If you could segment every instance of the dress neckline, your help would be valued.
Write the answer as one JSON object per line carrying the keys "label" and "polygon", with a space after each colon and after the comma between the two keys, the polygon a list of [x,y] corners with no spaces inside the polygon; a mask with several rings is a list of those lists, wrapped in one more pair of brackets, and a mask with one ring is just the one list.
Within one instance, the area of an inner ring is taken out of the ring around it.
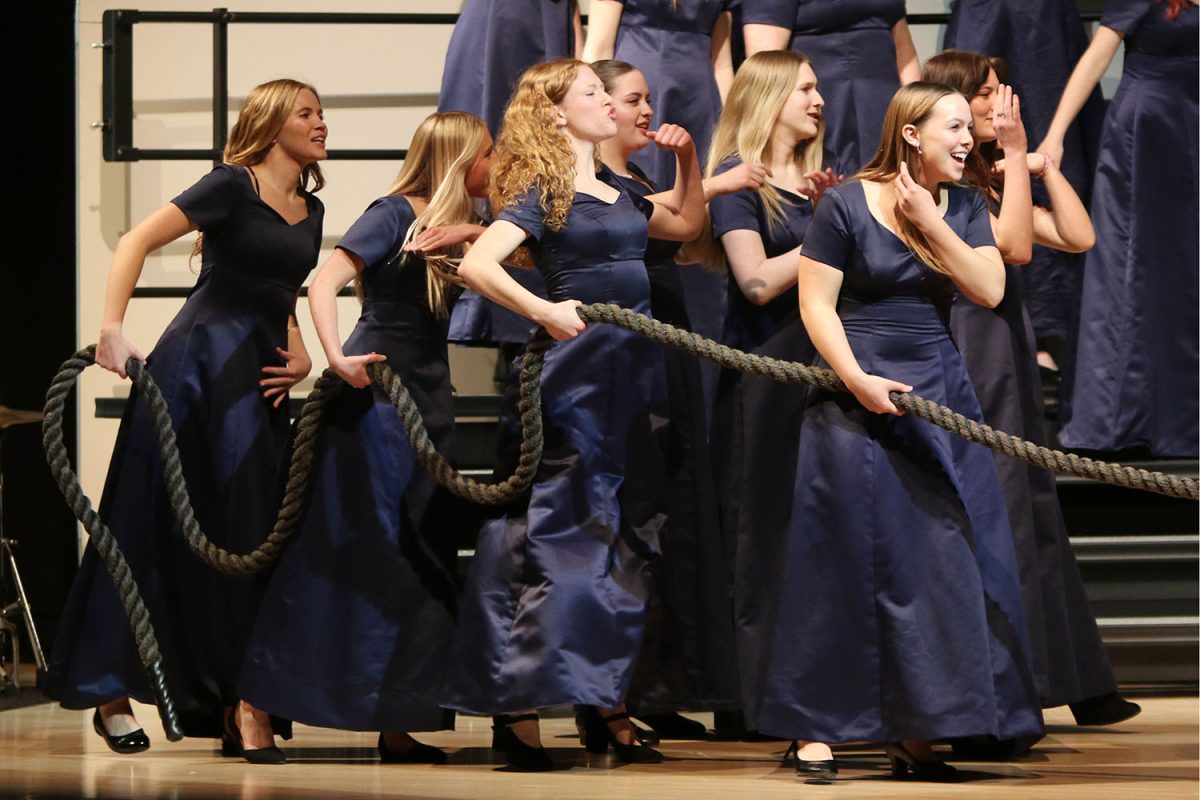
{"label": "dress neckline", "polygon": [[256,177],[249,167],[242,165],[241,172],[250,184],[254,198],[263,206],[267,208],[289,228],[294,228],[309,220],[312,215],[312,210],[309,201],[309,194],[302,191],[301,195],[304,199],[307,213],[304,217],[293,223],[288,221],[286,217],[274,207],[263,199],[259,193]]}

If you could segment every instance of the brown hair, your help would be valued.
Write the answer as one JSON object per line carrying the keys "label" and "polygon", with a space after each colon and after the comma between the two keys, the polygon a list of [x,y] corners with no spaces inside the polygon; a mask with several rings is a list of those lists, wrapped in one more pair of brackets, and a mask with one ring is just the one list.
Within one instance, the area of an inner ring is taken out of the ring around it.
{"label": "brown hair", "polygon": [[[944,85],[960,93],[969,100],[977,95],[987,80],[990,72],[994,70],[1001,81],[1006,78],[1007,66],[1003,59],[989,57],[979,53],[951,49],[930,58],[922,69],[921,80]],[[1003,178],[993,172],[992,167],[996,160],[997,152],[996,141],[980,142],[976,138],[976,146],[968,153],[964,176],[967,182],[979,188],[992,197],[998,197],[1003,190]]]}
{"label": "brown hair", "polygon": [[[292,79],[278,79],[256,86],[246,97],[223,153],[223,163],[252,166],[264,160],[292,111],[299,93],[307,88],[320,100],[319,94],[312,85]],[[314,163],[304,166],[300,176],[300,188],[307,190],[311,180],[313,192],[319,191],[326,183],[318,163]]]}

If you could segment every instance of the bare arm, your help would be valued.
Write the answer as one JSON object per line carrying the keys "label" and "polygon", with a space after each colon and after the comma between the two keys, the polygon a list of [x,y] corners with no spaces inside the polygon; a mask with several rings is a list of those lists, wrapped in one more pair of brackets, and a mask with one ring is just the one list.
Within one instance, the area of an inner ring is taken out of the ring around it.
{"label": "bare arm", "polygon": [[906,19],[902,19],[892,27],[892,35],[896,54],[897,70],[901,86],[920,79],[920,64],[917,52],[911,36],[911,32]]}
{"label": "bare arm", "polygon": [[127,307],[148,255],[189,232],[197,228],[178,206],[167,203],[120,237],[110,267],[106,288],[103,314],[96,352],[96,364],[127,378],[125,364],[131,356],[144,361],[143,355],[121,333]]}
{"label": "bare arm", "polygon": [[582,52],[582,60],[588,63],[613,58],[615,49],[615,41],[623,11],[623,3],[616,0],[590,0],[587,36]]}
{"label": "bare arm", "polygon": [[1123,39],[1123,33],[1104,26],[1099,26],[1093,39],[1071,74],[1043,142],[1038,146],[1037,150],[1050,156],[1056,165],[1061,164],[1064,138],[1068,129],[1110,65]]}
{"label": "bare arm", "polygon": [[723,105],[730,89],[734,75],[731,44],[732,12],[723,12],[718,17],[712,32],[712,51],[711,56],[714,74],[720,97]]}
{"label": "bare arm", "polygon": [[259,384],[263,391],[263,397],[268,399],[274,398],[273,406],[278,407],[287,399],[289,390],[307,376],[311,371],[312,363],[304,343],[302,333],[294,310],[288,317],[287,340],[287,348],[276,347],[276,353],[284,363],[284,367],[270,365],[260,368],[265,377],[260,380]]}
{"label": "bare arm", "polygon": [[705,192],[699,169],[699,161],[694,144],[686,130],[676,125],[664,125],[650,134],[660,148],[674,151],[676,156],[676,183],[672,190],[649,197],[656,205],[649,221],[650,237],[673,241],[691,241],[699,235],[705,223]]}
{"label": "bare arm", "polygon": [[330,365],[341,378],[356,388],[365,387],[371,380],[365,369],[368,364],[386,360],[384,356],[375,353],[347,358],[344,354],[338,328],[337,296],[341,289],[363,271],[365,265],[360,256],[338,247],[321,268],[310,286],[308,296],[310,309],[318,337]]}
{"label": "bare arm", "polygon": [[1004,188],[999,217],[991,216],[993,234],[1003,261],[1014,264],[1027,264],[1032,258],[1033,234],[1033,210],[1030,178],[1027,161],[1027,139],[1020,113],[1019,99],[1013,92],[1011,87],[1001,84],[995,94],[993,118],[997,136],[997,143],[1005,155]]}
{"label": "bare arm", "polygon": [[747,58],[759,52],[773,50],[787,50],[793,33],[790,28],[758,23],[743,24],[743,33],[745,49]]}
{"label": "bare arm", "polygon": [[458,269],[458,274],[468,286],[489,299],[545,327],[554,338],[559,340],[571,338],[584,330],[586,326],[573,309],[581,303],[574,300],[553,303],[530,292],[511,277],[500,264],[526,240],[526,231],[504,219],[493,222],[479,238],[464,258]]}
{"label": "bare arm", "polygon": [[581,12],[578,2],[575,2],[572,20],[572,27],[574,42],[574,51],[572,55],[578,60],[582,60],[584,41]]}
{"label": "bare arm", "polygon": [[1034,207],[1034,239],[1037,244],[1068,252],[1083,252],[1090,249],[1095,243],[1094,227],[1085,207],[1069,182],[1057,168],[1052,160],[1046,159],[1042,174],[1042,179],[1049,195],[1050,209]]}
{"label": "bare arm", "polygon": [[795,285],[797,281],[797,261],[800,251],[799,247],[775,257],[767,257],[761,234],[754,230],[741,229],[725,232],[720,238],[731,271],[742,293],[750,302],[760,306],[767,304]]}
{"label": "bare arm", "polygon": [[799,299],[801,317],[810,338],[817,350],[865,408],[877,413],[902,414],[887,396],[890,391],[909,392],[913,387],[878,376],[869,375],[862,370],[851,348],[835,308],[843,279],[842,271],[802,255],[799,259]]}

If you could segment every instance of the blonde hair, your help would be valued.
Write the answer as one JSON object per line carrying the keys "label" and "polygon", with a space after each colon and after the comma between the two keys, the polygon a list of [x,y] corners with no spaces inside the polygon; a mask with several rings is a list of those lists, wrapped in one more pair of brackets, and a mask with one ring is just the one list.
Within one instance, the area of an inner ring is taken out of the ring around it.
{"label": "blonde hair", "polygon": [[[302,90],[308,89],[319,99],[319,95],[313,86],[293,79],[278,79],[256,86],[245,99],[222,155],[224,163],[238,165],[253,166],[264,160],[293,110],[297,97]],[[324,175],[316,162],[302,168],[299,187],[306,191],[312,181],[312,192],[319,191],[325,184]]]}
{"label": "blonde hair", "polygon": [[[921,160],[919,151],[904,138],[903,130],[908,124],[918,127],[926,121],[937,103],[944,97],[960,93],[948,86],[924,81],[915,81],[900,88],[889,103],[884,119],[879,149],[874,157],[854,175],[852,179],[882,183],[892,182],[900,175],[900,163],[905,163],[911,176],[916,180],[920,179]],[[912,221],[900,214],[895,214],[899,236],[918,259],[936,272],[948,274],[946,266],[933,250],[925,236]]]}
{"label": "blonde hair", "polygon": [[[709,146],[705,177],[712,178],[722,163],[734,156],[745,162],[762,162],[779,116],[790,94],[795,90],[801,66],[813,64],[806,55],[790,51],[766,51],[754,54],[742,64],[735,76]],[[823,160],[824,120],[821,121],[816,137],[798,143],[794,154],[795,162],[804,173],[821,170]],[[765,184],[758,190],[770,227],[780,223],[784,217],[783,199],[777,189],[769,184]],[[698,249],[707,264],[720,268],[725,266],[723,250],[712,240],[711,215],[704,235],[708,239]]]}
{"label": "blonde hair", "polygon": [[[406,245],[423,230],[437,226],[461,224],[475,220],[474,203],[466,188],[467,174],[478,158],[487,133],[486,123],[470,113],[452,111],[432,113],[416,129],[402,168],[385,194],[392,195],[400,194],[427,199],[427,204],[407,230],[402,245]],[[461,261],[462,249],[460,245],[448,253],[429,254],[425,257],[427,296],[430,310],[440,315],[446,312],[445,289],[446,284],[463,285],[457,275],[457,265]]]}
{"label": "blonde hair", "polygon": [[496,212],[519,201],[533,187],[540,189],[546,229],[561,230],[565,225],[575,194],[574,183],[576,159],[569,141],[556,124],[556,105],[562,101],[581,67],[588,67],[583,61],[564,58],[537,64],[524,72],[505,111],[490,170],[490,201]]}

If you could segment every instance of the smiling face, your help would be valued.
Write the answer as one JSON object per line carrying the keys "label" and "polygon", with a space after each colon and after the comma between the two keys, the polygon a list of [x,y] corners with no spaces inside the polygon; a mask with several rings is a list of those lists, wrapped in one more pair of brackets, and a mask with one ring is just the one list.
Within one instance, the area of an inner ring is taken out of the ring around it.
{"label": "smiling face", "polygon": [[493,149],[493,140],[489,132],[485,130],[482,134],[483,138],[478,153],[474,162],[468,170],[465,177],[465,188],[470,196],[476,198],[487,198],[488,182],[488,177],[491,164]]}
{"label": "smiling face", "polygon": [[996,140],[996,134],[993,124],[993,107],[994,97],[999,87],[999,81],[996,71],[991,69],[984,83],[970,100],[970,107],[974,123],[974,134],[977,141],[981,143]]}
{"label": "smiling face", "polygon": [[326,141],[328,129],[323,117],[323,111],[316,95],[310,90],[306,88],[299,91],[291,112],[275,139],[275,145],[279,147],[302,167],[327,158]]}
{"label": "smiling face", "polygon": [[598,143],[614,136],[617,132],[616,111],[611,97],[605,92],[602,82],[590,68],[581,66],[561,102],[556,105],[558,126],[572,136],[583,141]]}
{"label": "smiling face", "polygon": [[905,140],[920,151],[921,174],[919,180],[923,183],[938,182],[955,182],[962,179],[967,155],[973,146],[971,109],[966,99],[958,93],[944,95],[933,107],[924,122],[918,126],[906,125],[903,132]]}
{"label": "smiling face", "polygon": [[653,111],[650,102],[650,93],[644,76],[640,71],[634,70],[618,78],[611,94],[615,104],[617,131],[616,141],[624,153],[633,153],[647,146],[650,141],[648,134]]}
{"label": "smiling face", "polygon": [[798,68],[796,85],[787,98],[778,116],[776,124],[784,127],[795,134],[800,142],[816,137],[819,132],[824,101],[817,88],[817,78],[810,64],[805,63]]}

